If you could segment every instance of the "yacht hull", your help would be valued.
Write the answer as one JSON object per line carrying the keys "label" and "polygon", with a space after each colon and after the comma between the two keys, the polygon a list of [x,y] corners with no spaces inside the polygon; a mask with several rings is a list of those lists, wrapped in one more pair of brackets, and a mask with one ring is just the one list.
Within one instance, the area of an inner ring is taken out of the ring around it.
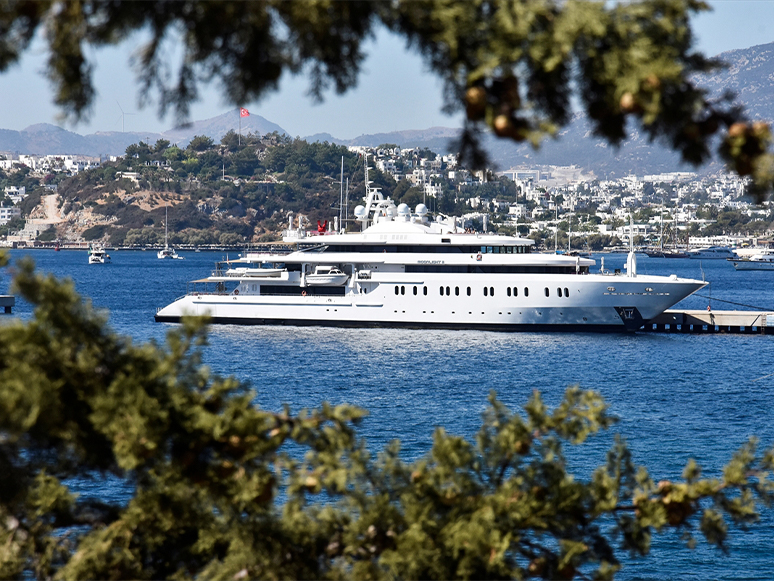
{"label": "yacht hull", "polygon": [[[213,324],[423,328],[434,329],[472,329],[502,331],[633,331],[703,286],[701,281],[655,277],[620,277],[601,275],[545,277],[511,279],[503,278],[466,282],[464,286],[440,279],[404,280],[399,283],[368,281],[374,288],[348,287],[345,296],[285,296],[248,294],[190,294],[159,310],[155,317],[158,322],[178,323],[184,315],[206,315]],[[508,289],[519,289],[519,296],[508,296]],[[524,296],[524,288],[529,288],[529,296]],[[472,292],[467,294],[468,283]]]}
{"label": "yacht hull", "polygon": [[774,262],[765,261],[737,260],[732,262],[734,267],[737,271],[747,270],[774,270]]}

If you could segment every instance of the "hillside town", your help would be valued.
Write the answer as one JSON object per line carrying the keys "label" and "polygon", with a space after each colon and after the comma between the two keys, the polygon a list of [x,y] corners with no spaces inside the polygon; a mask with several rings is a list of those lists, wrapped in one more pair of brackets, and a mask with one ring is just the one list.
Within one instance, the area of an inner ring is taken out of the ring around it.
{"label": "hillside town", "polygon": [[[771,235],[772,216],[769,202],[758,205],[746,193],[746,181],[733,174],[700,175],[683,171],[641,176],[599,177],[578,166],[554,166],[514,167],[506,170],[470,171],[458,165],[456,154],[438,155],[428,149],[406,148],[388,144],[378,147],[348,146],[348,150],[385,176],[390,176],[400,189],[414,191],[413,201],[420,200],[437,213],[462,215],[466,226],[477,231],[491,231],[528,236],[544,249],[591,250],[599,251],[627,245],[696,247],[714,245],[735,247],[764,245]],[[61,219],[62,200],[57,197],[58,184],[81,173],[133,160],[130,171],[116,171],[114,179],[134,182],[135,189],[153,189],[147,184],[140,186],[144,175],[176,175],[170,155],[157,159],[143,158],[129,146],[127,156],[105,158],[71,155],[0,155],[0,235],[5,245],[35,246],[58,240],[61,235],[50,231]],[[238,186],[242,177],[229,175],[224,162],[222,175],[210,178]],[[34,205],[25,202],[32,191],[22,183],[38,185],[39,195]],[[91,216],[86,226],[112,221],[110,216]],[[224,203],[214,208],[199,202],[200,211],[217,213]],[[263,181],[271,186],[282,181],[267,174]],[[233,244],[255,242],[246,235],[244,241],[230,240]],[[84,242],[76,236],[68,242]]]}

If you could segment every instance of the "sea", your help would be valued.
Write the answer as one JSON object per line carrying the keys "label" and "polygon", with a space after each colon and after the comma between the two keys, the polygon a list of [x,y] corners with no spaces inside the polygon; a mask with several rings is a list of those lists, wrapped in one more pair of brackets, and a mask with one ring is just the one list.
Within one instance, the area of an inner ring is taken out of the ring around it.
{"label": "sea", "polygon": [[[393,439],[400,439],[404,457],[410,461],[428,452],[435,427],[472,439],[479,426],[491,390],[512,409],[519,409],[537,389],[549,405],[556,405],[569,385],[600,391],[620,421],[606,433],[592,437],[586,444],[568,450],[568,465],[578,479],[585,479],[602,463],[616,433],[626,439],[636,463],[646,466],[654,480],[677,479],[691,457],[701,465],[704,476],[717,477],[735,450],[755,435],[763,446],[774,445],[774,336],[713,334],[694,335],[659,333],[614,334],[558,333],[506,333],[469,331],[360,329],[268,326],[211,326],[204,359],[214,372],[249,382],[257,393],[257,405],[278,411],[285,403],[295,412],[324,402],[357,404],[371,412],[359,430],[375,453]],[[30,255],[39,271],[72,281],[84,299],[107,312],[112,328],[137,342],[162,341],[174,325],[154,323],[155,311],[186,292],[186,282],[209,275],[216,261],[230,257],[226,252],[183,252],[184,260],[158,260],[152,251],[111,251],[112,264],[88,266],[86,251],[11,250],[12,262]],[[624,566],[617,579],[774,579],[774,508],[763,511],[761,521],[744,529],[732,525],[726,554],[699,540],[697,549],[689,549],[678,531],[655,534],[649,557],[634,558],[621,554]],[[711,284],[677,306],[686,309],[774,310],[774,271],[737,271],[725,260],[656,259],[638,256],[638,273],[700,278]],[[599,269],[602,258],[606,269],[623,268],[625,254],[593,255]],[[88,493],[109,498],[120,493],[121,484],[107,481]],[[31,306],[18,299],[13,317],[30,318]],[[7,289],[13,265],[0,274],[0,290]]]}

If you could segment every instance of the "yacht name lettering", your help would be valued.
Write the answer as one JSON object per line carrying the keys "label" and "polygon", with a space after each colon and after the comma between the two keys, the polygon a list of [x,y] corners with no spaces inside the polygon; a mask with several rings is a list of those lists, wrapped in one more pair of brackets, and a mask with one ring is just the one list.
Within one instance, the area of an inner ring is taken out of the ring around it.
{"label": "yacht name lettering", "polygon": [[443,264],[446,262],[442,260],[418,260],[417,263],[420,264]]}

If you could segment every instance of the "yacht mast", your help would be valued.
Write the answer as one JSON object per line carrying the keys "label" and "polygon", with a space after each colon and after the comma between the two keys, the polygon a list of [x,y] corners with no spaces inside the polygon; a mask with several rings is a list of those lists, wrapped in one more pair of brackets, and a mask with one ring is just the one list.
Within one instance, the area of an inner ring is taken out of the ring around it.
{"label": "yacht mast", "polygon": [[165,250],[169,249],[168,248],[168,207],[169,206],[165,205]]}
{"label": "yacht mast", "polygon": [[663,203],[662,206],[660,210],[660,251],[664,252],[663,251]]}
{"label": "yacht mast", "polygon": [[341,190],[340,193],[339,216],[339,229],[340,233],[344,231],[343,224],[342,216],[343,206],[343,189],[344,187],[343,174],[344,156],[342,156],[341,161],[341,169],[340,186]]}

